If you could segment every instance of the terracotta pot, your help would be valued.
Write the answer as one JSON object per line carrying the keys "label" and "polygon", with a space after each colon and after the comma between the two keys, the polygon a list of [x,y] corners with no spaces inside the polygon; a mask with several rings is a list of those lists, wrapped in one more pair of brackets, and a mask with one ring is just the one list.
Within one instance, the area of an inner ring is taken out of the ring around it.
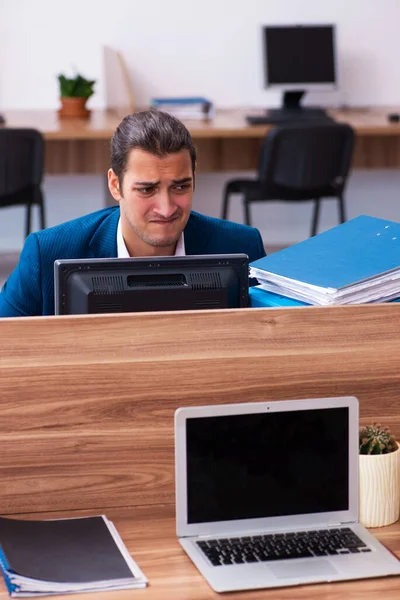
{"label": "terracotta pot", "polygon": [[85,108],[87,98],[77,97],[60,97],[61,107],[58,112],[60,117],[75,118],[86,118],[90,116],[91,111]]}
{"label": "terracotta pot", "polygon": [[376,455],[359,455],[359,519],[362,524],[367,527],[376,527],[385,526],[395,522],[399,519],[400,511],[400,447],[398,443],[398,449],[394,452],[388,454]]}

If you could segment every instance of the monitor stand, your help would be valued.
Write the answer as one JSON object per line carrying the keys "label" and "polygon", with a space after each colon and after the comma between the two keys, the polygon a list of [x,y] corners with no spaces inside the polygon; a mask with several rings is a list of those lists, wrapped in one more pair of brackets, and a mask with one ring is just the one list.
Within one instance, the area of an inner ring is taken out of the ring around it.
{"label": "monitor stand", "polygon": [[263,115],[251,115],[246,117],[248,124],[280,124],[309,121],[322,120],[326,121],[331,119],[322,108],[316,108],[302,107],[300,103],[302,98],[306,90],[297,90],[284,92],[282,108],[272,109],[267,109]]}
{"label": "monitor stand", "polygon": [[321,108],[301,107],[301,100],[305,93],[305,90],[297,90],[295,91],[285,91],[283,97],[283,104],[282,108],[274,109],[267,109],[267,117],[279,119],[279,118],[283,121],[296,119],[301,120],[307,120],[317,118],[327,118],[326,112]]}

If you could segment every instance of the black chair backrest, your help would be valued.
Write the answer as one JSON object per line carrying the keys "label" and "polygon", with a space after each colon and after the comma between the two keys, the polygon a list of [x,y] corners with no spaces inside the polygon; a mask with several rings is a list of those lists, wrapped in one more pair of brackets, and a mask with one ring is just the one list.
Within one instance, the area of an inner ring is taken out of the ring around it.
{"label": "black chair backrest", "polygon": [[42,135],[36,129],[0,128],[0,197],[17,193],[26,188],[40,185],[42,180],[44,167],[44,141]]}
{"label": "black chair backrest", "polygon": [[342,190],[350,168],[354,139],[354,130],[347,124],[333,122],[304,123],[276,126],[266,137],[261,151],[258,176],[261,182],[265,185],[281,186],[292,189],[300,190],[312,190],[334,185],[338,190]]}

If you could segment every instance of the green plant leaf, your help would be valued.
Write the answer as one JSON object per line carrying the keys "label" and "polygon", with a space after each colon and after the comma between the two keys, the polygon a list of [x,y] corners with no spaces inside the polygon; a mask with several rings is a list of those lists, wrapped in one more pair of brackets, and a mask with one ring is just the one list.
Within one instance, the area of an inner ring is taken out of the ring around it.
{"label": "green plant leaf", "polygon": [[88,80],[79,74],[78,74],[73,78],[68,78],[61,74],[57,76],[58,78],[60,89],[60,97],[77,97],[88,98],[94,94],[94,86],[97,80]]}

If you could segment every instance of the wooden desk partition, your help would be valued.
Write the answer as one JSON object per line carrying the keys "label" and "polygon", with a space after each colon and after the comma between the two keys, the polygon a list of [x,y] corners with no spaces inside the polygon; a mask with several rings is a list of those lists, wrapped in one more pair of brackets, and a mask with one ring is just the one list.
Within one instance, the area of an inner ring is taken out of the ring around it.
{"label": "wooden desk partition", "polygon": [[[34,127],[43,133],[46,141],[46,172],[50,174],[81,173],[97,173],[105,174],[109,166],[109,140],[125,113],[118,111],[93,110],[90,119],[59,119],[56,110],[12,110],[4,112],[9,127]],[[185,122],[193,138],[198,151],[198,171],[205,172],[256,170],[260,145],[271,126],[251,126],[246,123],[245,115],[252,113],[260,114],[261,109],[218,109],[215,118],[209,121],[189,120]],[[353,168],[398,168],[400,164],[400,125],[388,122],[387,115],[391,112],[399,112],[399,107],[376,107],[352,108],[343,110],[329,109],[329,114],[339,122],[347,122],[355,129],[356,141],[353,159]]]}
{"label": "wooden desk partition", "polygon": [[[127,600],[139,596],[145,600],[215,600],[222,596],[213,592],[178,544],[175,533],[174,492],[173,419],[175,408],[185,405],[274,400],[353,394],[359,397],[362,421],[380,420],[390,425],[400,437],[400,305],[382,304],[350,307],[281,309],[261,309],[73,317],[0,319],[0,514],[31,518],[53,518],[106,513],[114,522],[128,548],[151,582],[146,590],[95,594],[97,600]],[[381,579],[225,594],[225,600],[360,600],[399,600],[400,578]],[[400,523],[374,531],[400,558]],[[0,600],[9,598],[4,585],[0,580]],[[82,594],[71,598],[90,600],[94,595]]]}
{"label": "wooden desk partition", "polygon": [[400,305],[381,304],[349,307],[282,309],[252,309],[73,317],[59,317],[0,320],[0,482],[0,514],[79,509],[104,509],[108,507],[174,503],[173,415],[176,408],[186,405],[275,400],[355,394],[360,400],[362,422],[379,420],[391,426],[400,438]]}

